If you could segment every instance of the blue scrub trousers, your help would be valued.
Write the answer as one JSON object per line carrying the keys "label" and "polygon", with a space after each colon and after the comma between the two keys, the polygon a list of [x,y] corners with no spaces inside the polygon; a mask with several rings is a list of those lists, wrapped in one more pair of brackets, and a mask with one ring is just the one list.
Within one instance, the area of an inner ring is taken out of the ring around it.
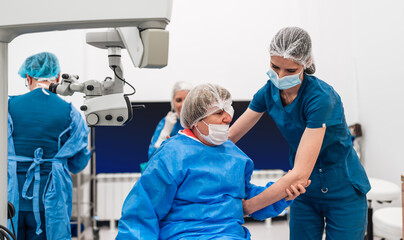
{"label": "blue scrub trousers", "polygon": [[42,210],[40,213],[41,220],[42,224],[41,223],[41,228],[43,232],[39,235],[36,234],[37,223],[36,222],[34,217],[34,213],[31,211],[20,211],[19,213],[18,220],[19,218],[18,225],[18,230],[17,239],[20,240],[46,240],[45,223],[45,214]]}
{"label": "blue scrub trousers", "polygon": [[290,240],[321,240],[325,229],[327,240],[360,240],[364,239],[367,223],[367,202],[366,195],[357,190],[348,180],[344,174],[345,170],[341,167],[326,170],[315,168],[310,178],[312,182],[308,188],[306,194],[300,196],[291,204],[290,221]]}

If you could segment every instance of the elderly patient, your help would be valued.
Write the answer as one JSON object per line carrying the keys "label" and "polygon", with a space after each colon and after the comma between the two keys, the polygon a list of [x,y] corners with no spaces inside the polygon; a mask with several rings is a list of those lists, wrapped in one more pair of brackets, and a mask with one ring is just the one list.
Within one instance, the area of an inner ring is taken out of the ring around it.
{"label": "elderly patient", "polygon": [[[253,161],[228,139],[228,129],[234,112],[230,93],[225,89],[219,86],[210,84],[203,84],[193,88],[189,93],[183,105],[181,113],[181,124],[185,129],[175,136],[165,141],[153,156],[143,174],[129,194],[124,204],[121,218],[118,225],[119,232],[116,239],[211,239],[215,238],[226,239],[250,239],[250,232],[243,225],[243,200],[251,198],[262,192],[266,187],[259,187],[250,183],[253,167]],[[306,190],[302,185],[291,187],[292,191],[287,191],[288,197],[252,214],[252,217],[260,220],[270,217],[276,216],[289,206],[291,201]]]}

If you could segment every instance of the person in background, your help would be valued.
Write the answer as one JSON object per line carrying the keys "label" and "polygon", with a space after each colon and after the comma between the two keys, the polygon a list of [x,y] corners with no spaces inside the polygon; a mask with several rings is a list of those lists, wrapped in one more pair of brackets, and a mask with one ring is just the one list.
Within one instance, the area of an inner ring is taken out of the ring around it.
{"label": "person in background", "polygon": [[[186,96],[193,86],[187,82],[181,81],[175,83],[173,87],[172,93],[171,104],[171,109],[163,119],[159,122],[153,135],[149,146],[148,155],[149,160],[154,153],[160,146],[162,142],[168,138],[176,135],[179,130],[183,130],[180,123],[179,118],[181,111],[182,106]],[[147,163],[141,163],[141,171],[143,171],[147,164]]]}
{"label": "person in background", "polygon": [[[56,95],[48,91],[49,84],[58,82],[61,73],[58,59],[54,54],[47,52],[42,52],[26,58],[19,71],[19,75],[26,80],[26,84],[30,91],[25,94],[17,96],[10,96],[8,102],[8,200],[15,206],[16,214],[12,220],[15,224],[17,239],[28,239],[32,240],[47,239],[53,240],[60,239],[71,239],[70,221],[72,206],[72,180],[69,172],[77,173],[84,169],[90,157],[90,152],[87,148],[87,139],[89,130],[81,115],[71,104],[66,102]],[[9,228],[12,228],[9,219]]]}
{"label": "person in background", "polygon": [[283,181],[277,181],[272,187],[256,197],[244,202],[244,209],[247,214],[254,212],[267,205],[269,200],[273,200],[274,196],[286,196],[283,189],[295,182],[304,182],[310,178],[313,182],[307,189],[307,193],[297,198],[291,206],[290,225],[290,240],[321,239],[325,228],[327,239],[363,239],[365,234],[367,217],[367,206],[366,193],[371,189],[366,173],[353,148],[350,134],[345,119],[343,105],[338,94],[331,86],[314,76],[315,67],[312,55],[312,48],[310,36],[305,30],[297,27],[287,27],[280,30],[271,41],[270,48],[270,65],[267,73],[269,80],[254,96],[248,108],[243,114],[230,128],[230,139],[235,143],[253,127],[265,112],[270,115],[289,145],[289,161],[292,167],[291,172],[286,175]]}
{"label": "person in background", "polygon": [[[181,124],[185,129],[175,136],[165,141],[151,158],[147,167],[129,194],[124,203],[121,217],[118,227],[119,232],[116,239],[196,239],[200,240],[215,239],[250,239],[250,233],[242,224],[244,223],[242,201],[253,197],[261,192],[266,188],[253,185],[250,181],[253,170],[253,161],[227,138],[230,123],[234,112],[230,93],[225,89],[219,86],[210,84],[202,84],[193,88],[189,93],[184,103],[181,113]],[[290,201],[306,191],[304,186],[291,187],[292,191],[284,191],[287,197],[253,214],[252,217],[260,220],[278,215],[292,202]],[[269,182],[267,187],[273,183]]]}

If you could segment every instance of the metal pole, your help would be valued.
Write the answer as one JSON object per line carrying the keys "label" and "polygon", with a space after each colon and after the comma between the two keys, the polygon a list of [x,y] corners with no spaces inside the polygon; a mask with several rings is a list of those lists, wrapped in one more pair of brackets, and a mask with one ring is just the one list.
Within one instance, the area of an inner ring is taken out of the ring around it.
{"label": "metal pole", "polygon": [[97,224],[97,219],[98,215],[97,210],[97,189],[96,168],[96,163],[95,142],[95,127],[91,127],[90,130],[90,136],[91,162],[91,182],[92,186],[91,195],[92,208],[91,215],[92,221],[93,235],[93,239],[95,240],[99,240],[99,230]]}
{"label": "metal pole", "polygon": [[372,200],[369,200],[368,198],[368,220],[367,231],[365,239],[368,240],[373,240],[373,224],[372,217],[373,215]]}
{"label": "metal pole", "polygon": [[80,240],[81,240],[82,235],[81,228],[81,214],[82,216],[81,209],[81,192],[82,184],[81,177],[82,173],[78,173],[77,176],[76,198],[77,208],[77,239]]}
{"label": "metal pole", "polygon": [[404,175],[401,175],[402,187],[402,229],[403,233],[402,237],[404,237]]}
{"label": "metal pole", "polygon": [[0,225],[7,226],[7,211],[8,207],[7,188],[7,175],[8,163],[7,158],[8,147],[7,143],[8,137],[8,43],[0,42]]}

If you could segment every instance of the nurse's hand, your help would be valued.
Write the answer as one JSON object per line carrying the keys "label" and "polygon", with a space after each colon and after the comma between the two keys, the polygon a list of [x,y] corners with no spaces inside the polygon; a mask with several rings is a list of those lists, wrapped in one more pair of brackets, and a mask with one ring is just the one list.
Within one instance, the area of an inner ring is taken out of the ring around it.
{"label": "nurse's hand", "polygon": [[292,185],[290,186],[290,190],[288,189],[286,189],[286,192],[288,196],[284,199],[288,201],[290,200],[293,200],[299,196],[300,194],[304,194],[306,191],[306,189],[305,188],[309,186],[311,182],[311,180],[307,180],[305,186],[299,184],[296,186]]}
{"label": "nurse's hand", "polygon": [[249,212],[248,214],[246,200],[242,199],[243,211],[244,218],[245,217],[249,217]]}

